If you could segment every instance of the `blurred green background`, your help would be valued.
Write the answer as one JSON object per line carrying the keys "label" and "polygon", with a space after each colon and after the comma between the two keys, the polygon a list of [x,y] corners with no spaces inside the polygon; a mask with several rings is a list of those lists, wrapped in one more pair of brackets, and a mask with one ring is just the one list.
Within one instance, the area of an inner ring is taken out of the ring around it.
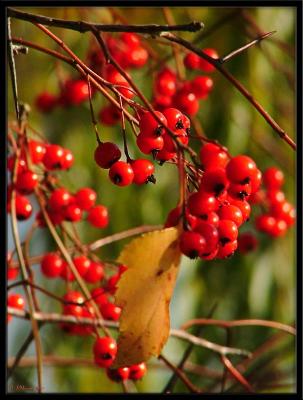
{"label": "blurred green background", "polygon": [[[67,109],[57,109],[49,114],[41,114],[35,109],[34,102],[37,95],[45,89],[56,95],[59,91],[56,60],[47,55],[29,48],[29,54],[16,57],[19,98],[33,107],[28,122],[51,142],[60,144],[72,150],[75,157],[75,165],[70,171],[59,173],[63,183],[72,191],[84,186],[90,186],[98,192],[98,201],[110,209],[110,225],[103,231],[90,227],[84,222],[78,223],[83,242],[89,242],[109,234],[144,224],[162,224],[170,210],[177,205],[178,197],[178,180],[176,168],[172,165],[156,166],[157,184],[119,188],[108,182],[107,171],[98,169],[92,157],[96,144],[90,117],[89,102]],[[213,305],[218,304],[213,318],[230,320],[234,319],[263,318],[291,324],[295,321],[295,231],[292,227],[284,237],[273,240],[258,234],[260,244],[257,250],[245,256],[236,253],[231,259],[204,262],[182,259],[181,269],[171,306],[171,325],[175,328],[193,317],[206,317]],[[264,32],[277,31],[272,37],[231,60],[225,67],[246,86],[280,125],[295,141],[295,57],[289,53],[295,47],[295,8],[259,7],[244,10]],[[243,153],[250,155],[261,170],[273,165],[282,169],[286,177],[284,190],[290,202],[295,203],[295,153],[272,129],[247,101],[217,72],[213,72],[214,89],[207,100],[201,102],[198,118],[207,136],[218,140],[227,147],[232,155]],[[203,21],[205,38],[199,38],[199,33],[181,33],[182,37],[194,41],[201,48],[214,47],[221,56],[243,45],[259,34],[241,13],[241,9],[229,8],[170,8],[177,24],[194,20]],[[251,382],[258,391],[295,392],[295,342],[286,336],[276,350],[268,353],[253,365]],[[85,367],[58,367],[44,366],[43,380],[45,392],[74,392],[79,393],[122,392],[121,385],[110,382],[101,369]],[[50,324],[41,329],[44,354],[55,354],[59,356],[91,358],[92,338],[71,337],[61,331],[59,327]],[[106,8],[54,8],[22,8],[28,12],[61,18],[113,23],[112,13]],[[254,350],[273,334],[274,330],[255,327],[233,328],[231,345]],[[160,392],[172,373],[154,358],[149,364],[149,372],[143,380],[136,385],[139,392]],[[128,23],[166,23],[161,8],[114,8]],[[59,50],[53,42],[30,22],[12,20],[12,34],[51,49]],[[66,42],[80,58],[85,59],[91,36],[57,28],[49,28]],[[15,320],[8,326],[8,356],[14,356],[30,330],[30,322]],[[222,372],[222,366],[216,354],[203,349],[193,351],[190,361]],[[151,97],[152,79],[147,67],[131,72],[133,79],[146,96]],[[34,368],[18,368],[9,384],[36,385],[36,374]],[[173,362],[178,363],[187,344],[171,338],[162,352]],[[31,254],[39,254],[43,251],[54,248],[54,244],[44,230],[43,235],[36,231],[32,243]],[[110,127],[98,125],[102,138],[122,145],[119,125]],[[103,259],[116,259],[126,240],[102,248],[98,253]],[[38,282],[60,294],[64,294],[64,283],[46,281],[39,273],[39,266],[35,266]],[[205,328],[203,336],[215,342],[225,344],[224,331],[217,328]],[[211,388],[215,381],[207,377],[190,374],[190,379],[202,388]],[[163,56],[171,53],[171,48],[148,38],[147,43]],[[44,311],[61,311],[57,303],[39,294]],[[8,103],[9,119],[15,118],[9,77]],[[59,64],[60,71],[65,77],[77,75],[69,65]],[[106,102],[98,93],[93,101],[96,113]],[[32,220],[19,224],[22,238]],[[255,230],[249,221],[241,228],[240,232]],[[185,386],[178,382],[175,392],[186,392]],[[139,154],[130,140],[131,155]],[[32,345],[26,355],[36,354]],[[233,391],[243,391],[242,386],[234,386]],[[168,63],[173,69],[175,65],[172,57]],[[196,73],[187,73],[187,78],[192,78]],[[8,245],[12,247],[11,232]],[[206,34],[219,21],[218,26]],[[240,359],[231,357],[235,363]],[[285,43],[283,48],[276,43]]]}

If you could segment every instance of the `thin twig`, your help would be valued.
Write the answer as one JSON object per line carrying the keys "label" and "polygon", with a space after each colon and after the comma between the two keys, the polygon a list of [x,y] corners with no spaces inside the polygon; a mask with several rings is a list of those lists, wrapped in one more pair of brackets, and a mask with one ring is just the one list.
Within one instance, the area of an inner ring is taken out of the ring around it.
{"label": "thin twig", "polygon": [[166,33],[162,32],[160,36],[170,41],[177,43],[198,55],[205,60],[215,67],[226,79],[230,81],[235,88],[246,98],[263,117],[266,121],[274,130],[279,136],[295,150],[296,150],[296,144],[288,135],[268,113],[263,107],[252,95],[242,84],[221,65],[220,61],[209,56],[204,52],[187,41],[170,33]]}
{"label": "thin twig", "polygon": [[243,52],[249,48],[259,43],[263,40],[269,37],[275,33],[276,33],[276,31],[273,31],[266,33],[253,40],[247,44],[231,52],[225,56],[220,58],[219,60],[221,64],[226,63],[224,62],[229,61],[237,55],[241,54]]}
{"label": "thin twig", "polygon": [[221,359],[224,365],[228,370],[233,377],[249,392],[251,393],[254,392],[253,388],[240,372],[235,368],[229,359],[225,356],[221,356]]}
{"label": "thin twig", "polygon": [[7,8],[7,16],[35,23],[39,23],[44,25],[64,28],[80,32],[80,33],[89,32],[93,26],[98,32],[125,32],[148,33],[148,34],[169,31],[182,31],[195,32],[203,29],[204,25],[202,22],[193,21],[187,24],[173,25],[160,25],[156,24],[138,25],[100,24],[92,23],[84,21],[77,21],[65,20],[43,16],[21,11],[13,8]]}

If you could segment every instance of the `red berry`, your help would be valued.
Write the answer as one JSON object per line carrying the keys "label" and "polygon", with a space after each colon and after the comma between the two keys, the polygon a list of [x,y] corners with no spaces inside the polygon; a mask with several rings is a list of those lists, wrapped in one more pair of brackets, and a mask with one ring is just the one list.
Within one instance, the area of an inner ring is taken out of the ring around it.
{"label": "red berry", "polygon": [[74,162],[74,157],[71,151],[67,149],[63,149],[63,158],[61,164],[61,168],[65,170],[66,170],[70,169]]}
{"label": "red berry", "polygon": [[161,112],[157,111],[155,111],[155,113],[160,120],[161,122],[160,124],[155,118],[151,112],[147,112],[143,114],[140,120],[140,134],[143,136],[160,136],[164,133],[164,129],[163,125],[167,125],[167,120],[165,116]]}
{"label": "red berry", "polygon": [[109,126],[115,125],[117,123],[121,120],[121,111],[115,106],[111,104],[102,108],[100,111],[98,115],[100,123],[102,123]]}
{"label": "red berry", "polygon": [[155,89],[157,93],[170,97],[174,95],[176,91],[176,81],[175,77],[170,74],[164,73],[160,74],[157,75],[155,82]]}
{"label": "red berry", "polygon": [[7,271],[7,280],[15,280],[19,275],[19,268],[12,267],[8,266]]}
{"label": "red berry", "polygon": [[16,185],[16,189],[21,193],[26,194],[32,193],[38,183],[38,175],[30,170],[26,170],[17,175]]}
{"label": "red berry", "polygon": [[219,241],[222,246],[229,242],[232,242],[236,240],[238,236],[238,229],[236,223],[231,220],[224,219],[220,219],[218,227]]}
{"label": "red berry", "polygon": [[93,207],[96,201],[97,195],[95,191],[89,188],[83,188],[79,189],[75,196],[75,199],[76,203],[82,210],[87,211]]}
{"label": "red berry", "polygon": [[[16,216],[19,221],[22,221],[27,219],[31,217],[32,211],[32,206],[30,202],[27,197],[20,195],[16,194],[15,200]],[[11,213],[11,205],[9,202],[7,205],[7,211]]]}
{"label": "red berry", "polygon": [[[202,58],[199,57],[199,67],[202,71],[207,72],[213,72],[215,69],[215,67],[207,61]],[[205,53],[210,57],[216,59],[220,58],[216,50],[211,48],[206,48],[202,50]]]}
{"label": "red berry", "polygon": [[100,307],[103,304],[108,302],[107,295],[104,290],[103,288],[96,288],[91,291],[91,295],[96,304]]}
{"label": "red berry", "polygon": [[191,52],[187,54],[186,55],[184,58],[184,64],[186,68],[193,70],[198,69],[200,66],[200,56],[192,52]]}
{"label": "red berry", "polygon": [[[173,139],[169,134],[164,134],[163,137],[164,143],[164,147],[162,148],[166,151],[170,153],[175,153],[177,150],[177,145]],[[179,129],[174,131],[174,136],[177,142],[178,142],[182,145],[187,145],[189,140],[188,136],[185,130],[183,129]]]}
{"label": "red berry", "polygon": [[29,146],[29,151],[32,163],[35,164],[37,164],[41,162],[43,158],[46,151],[46,149],[44,143],[33,140],[29,140],[28,144]]}
{"label": "red berry", "polygon": [[164,145],[164,141],[162,136],[147,136],[141,133],[137,136],[137,137],[136,141],[137,145],[141,152],[145,154],[149,154],[153,152],[156,152],[161,151]]}
{"label": "red berry", "polygon": [[140,47],[135,48],[130,51],[127,56],[128,56],[128,61],[130,69],[131,68],[139,68],[143,67],[146,63],[148,59],[148,53],[146,49],[140,46]]}
{"label": "red berry", "polygon": [[199,109],[199,104],[198,100],[196,96],[193,92],[182,91],[178,91],[180,92],[177,92],[174,98],[176,105],[182,112],[191,116],[192,116],[196,115]]}
{"label": "red berry", "polygon": [[[20,310],[24,310],[25,306],[25,301],[23,297],[19,294],[12,294],[8,296],[7,301],[7,305],[10,307],[15,308]],[[7,322],[9,322],[12,318],[12,316],[8,314],[7,318]]]}
{"label": "red berry", "polygon": [[95,151],[94,156],[96,163],[102,168],[108,169],[109,168],[120,159],[121,155],[121,152],[118,147],[114,143],[110,142],[106,142],[102,143],[99,143]]}
{"label": "red berry", "polygon": [[108,302],[106,303],[101,304],[100,309],[102,315],[104,319],[116,321],[118,321],[120,317],[121,312],[121,308],[112,303]]}
{"label": "red berry", "polygon": [[130,86],[126,79],[114,68],[109,68],[107,74],[107,80],[114,85],[118,86],[117,89],[121,94],[127,98],[131,98],[134,97],[134,93],[130,90],[126,89],[130,87]]}
{"label": "red berry", "polygon": [[164,162],[172,159],[176,156],[176,152],[170,152],[163,148],[163,149],[158,152],[157,153],[155,159],[159,161],[161,162],[159,163],[164,163]]}
{"label": "red berry", "polygon": [[264,173],[263,178],[264,184],[268,190],[276,190],[280,189],[284,182],[284,175],[282,171],[275,167],[270,167],[269,169],[268,167]]}
{"label": "red berry", "polygon": [[35,101],[35,104],[39,111],[47,113],[53,110],[57,103],[57,97],[50,93],[45,91],[38,95]]}
{"label": "red berry", "polygon": [[106,286],[106,289],[109,293],[114,294],[116,292],[117,288],[117,286],[116,286],[119,281],[121,277],[121,276],[120,272],[118,272],[109,279]]}
{"label": "red berry", "polygon": [[42,161],[46,169],[51,170],[58,169],[62,169],[62,167],[65,163],[66,162],[64,158],[65,154],[64,155],[64,150],[61,146],[57,145],[47,145],[46,150],[44,155]]}
{"label": "red berry", "polygon": [[84,276],[85,281],[89,283],[95,283],[101,281],[104,276],[104,265],[99,262],[90,261],[90,265],[85,275]]}
{"label": "red berry", "polygon": [[205,99],[213,88],[213,81],[210,77],[206,76],[198,76],[192,80],[191,83],[191,91],[195,94],[198,99]]}
{"label": "red berry", "polygon": [[219,244],[218,251],[216,255],[216,257],[220,259],[224,259],[232,256],[236,250],[238,246],[238,243],[236,239],[235,241],[229,242],[223,245]]}
{"label": "red berry", "polygon": [[138,35],[134,33],[130,32],[124,32],[120,34],[120,37],[121,41],[122,41],[130,47],[128,48],[138,48],[140,45],[140,39]]}
{"label": "red berry", "polygon": [[227,176],[230,181],[234,183],[238,183],[242,184],[249,183],[252,176],[257,173],[257,168],[255,163],[250,157],[243,155],[239,155],[232,158],[227,165],[226,170]]}
{"label": "red berry", "polygon": [[138,159],[136,160],[131,162],[131,166],[133,170],[134,176],[133,181],[134,183],[139,185],[150,182],[155,183],[155,179],[153,175],[154,171],[154,167],[153,163],[148,160],[144,159]]}
{"label": "red berry", "polygon": [[243,218],[241,210],[236,206],[232,205],[224,205],[219,209],[218,214],[221,220],[230,220],[234,222],[237,226],[237,227],[241,226],[243,222]]}
{"label": "red berry", "polygon": [[258,240],[257,240],[256,236],[249,232],[247,232],[240,235],[239,234],[238,241],[238,246],[240,253],[245,254],[249,252],[253,251],[257,248],[258,244]]}
{"label": "red berry", "polygon": [[62,258],[58,255],[55,253],[47,253],[43,258],[41,262],[41,270],[44,275],[49,278],[53,278],[58,277],[60,276],[62,271],[64,262]]}
{"label": "red berry", "polygon": [[72,222],[77,222],[81,220],[82,216],[82,210],[75,204],[68,204],[64,210],[64,216],[65,220]]}
{"label": "red berry", "polygon": [[275,225],[276,223],[276,219],[272,216],[267,214],[263,214],[256,217],[255,222],[256,227],[259,231],[267,233],[270,233]]}
{"label": "red berry", "polygon": [[59,211],[61,210],[72,202],[72,197],[70,193],[64,188],[58,188],[53,191],[49,199],[48,206],[54,211]]}
{"label": "red berry", "polygon": [[81,255],[74,258],[73,257],[73,262],[78,272],[81,277],[84,277],[89,270],[90,269],[91,261],[85,256]]}
{"label": "red berry", "polygon": [[236,183],[231,183],[228,189],[228,194],[232,197],[242,200],[247,200],[249,197],[251,193],[251,184],[249,183],[242,184]]}
{"label": "red berry", "polygon": [[[218,226],[219,221],[219,217],[217,213],[212,211],[212,212],[207,213],[200,217],[200,218],[203,222],[207,222],[207,223],[212,225],[216,227]],[[198,225],[198,220],[197,223]]]}
{"label": "red berry", "polygon": [[167,108],[167,109],[163,111],[164,116],[165,116],[167,121],[167,125],[171,130],[175,131],[180,129],[184,129],[184,116],[181,111],[175,108]]}
{"label": "red berry", "polygon": [[86,80],[80,79],[74,79],[76,80],[71,79],[71,80],[66,81],[62,95],[64,99],[65,104],[77,106],[89,98],[89,88]]}
{"label": "red berry", "polygon": [[201,181],[200,186],[200,191],[210,193],[216,197],[220,196],[224,190],[228,187],[229,183],[226,176],[226,172],[224,168],[215,168],[205,172]]}
{"label": "red berry", "polygon": [[121,382],[127,380],[129,377],[129,368],[127,367],[121,367],[123,368],[113,369],[107,369],[106,371],[108,378],[112,381],[117,382]]}
{"label": "red berry", "polygon": [[203,252],[202,255],[204,257],[215,251],[218,245],[219,236],[217,228],[213,225],[209,223],[200,220],[195,228],[195,231],[199,233],[205,240],[205,247]]}
{"label": "red berry", "polygon": [[107,207],[106,207],[102,205],[98,205],[93,207],[88,211],[87,219],[90,223],[92,225],[98,228],[105,228],[108,224],[109,220],[108,211]]}
{"label": "red berry", "polygon": [[[85,301],[84,297],[83,296],[80,292],[76,291],[70,291],[65,294],[63,298],[64,302],[63,309],[63,313],[66,315],[72,315],[77,317],[81,317],[83,313],[83,305]],[[69,303],[75,303],[73,304],[67,304]]]}
{"label": "red berry", "polygon": [[117,345],[115,340],[109,337],[100,337],[96,339],[96,340],[93,347],[94,359],[95,362],[98,366],[108,368],[113,362],[117,353]]}
{"label": "red berry", "polygon": [[205,170],[209,169],[213,167],[218,168],[224,168],[227,164],[228,160],[228,156],[226,152],[219,146],[215,144],[211,143],[207,143],[201,147],[200,152],[200,160]]}
{"label": "red berry", "polygon": [[129,379],[134,380],[138,380],[142,378],[146,373],[147,370],[146,365],[145,363],[141,363],[139,364],[133,365],[129,367]]}
{"label": "red berry", "polygon": [[111,181],[115,184],[119,186],[126,186],[132,183],[134,178],[134,172],[132,168],[131,164],[123,161],[117,161],[116,163],[112,165],[109,171],[109,176]]}
{"label": "red berry", "polygon": [[292,225],[295,221],[296,215],[294,207],[288,202],[286,201],[282,201],[284,202],[277,202],[272,204],[270,208],[271,212],[271,214],[275,217],[279,219],[283,219],[287,224],[288,225]]}
{"label": "red berry", "polygon": [[201,192],[197,192],[191,194],[188,200],[188,208],[190,213],[195,216],[202,217],[206,214],[212,211],[216,211],[218,207],[218,203],[215,197],[210,194],[205,193]]}
{"label": "red berry", "polygon": [[63,261],[63,266],[60,275],[61,278],[67,281],[71,282],[75,280],[75,276],[73,272],[72,273],[70,266],[66,263],[68,262]]}
{"label": "red berry", "polygon": [[256,173],[251,176],[250,180],[251,188],[251,192],[252,194],[257,193],[261,185],[262,179],[262,174],[260,170],[258,168],[256,172]]}
{"label": "red berry", "polygon": [[205,246],[205,239],[199,233],[190,231],[184,231],[181,235],[180,240],[180,244],[179,244],[181,252],[187,256],[192,259],[196,258],[202,254],[204,250]]}
{"label": "red berry", "polygon": [[[17,161],[17,175],[21,173],[22,172],[27,170],[27,164],[25,160],[26,159],[20,158]],[[7,167],[10,172],[13,173],[15,161],[15,155],[11,155],[7,160]]]}
{"label": "red berry", "polygon": [[282,219],[277,219],[276,218],[275,223],[272,228],[268,233],[272,236],[275,237],[282,236],[286,233],[287,229],[287,223]]}
{"label": "red berry", "polygon": [[284,192],[277,190],[268,190],[266,193],[266,198],[267,198],[269,203],[271,204],[278,203],[283,203],[285,200],[285,196]]}
{"label": "red berry", "polygon": [[243,218],[243,222],[247,221],[249,219],[251,211],[251,208],[249,204],[246,200],[238,200],[234,198],[230,197],[229,198],[229,203],[239,208],[241,211]]}

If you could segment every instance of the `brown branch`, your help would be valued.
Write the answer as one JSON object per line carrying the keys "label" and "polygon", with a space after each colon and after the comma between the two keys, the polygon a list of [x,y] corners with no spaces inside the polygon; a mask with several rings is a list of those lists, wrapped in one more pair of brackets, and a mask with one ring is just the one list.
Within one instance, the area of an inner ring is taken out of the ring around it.
{"label": "brown branch", "polygon": [[[251,352],[241,349],[223,346],[209,341],[205,339],[197,337],[182,330],[178,329],[170,329],[170,336],[184,340],[188,342],[192,343],[197,346],[204,347],[221,355],[233,354],[247,357],[251,356]],[[118,329],[118,323],[111,321],[107,321],[102,319],[96,318],[77,317],[69,315],[63,315],[55,313],[47,313],[35,312],[34,315],[36,320],[51,323],[66,322],[74,324],[81,324],[93,326],[102,326],[115,329]],[[29,319],[29,314],[27,311],[19,310],[8,306],[8,312],[12,315],[21,318],[25,319]]]}
{"label": "brown branch", "polygon": [[226,79],[230,81],[235,88],[246,98],[263,117],[266,121],[283,140],[287,143],[296,151],[296,144],[288,135],[268,113],[263,107],[252,95],[240,82],[223,67],[219,60],[213,58],[209,56],[201,50],[193,45],[189,42],[170,33],[161,33],[160,36],[170,41],[177,43],[182,46],[195,53],[215,67]]}
{"label": "brown branch", "polygon": [[226,356],[222,356],[221,359],[224,365],[232,376],[244,387],[245,387],[248,392],[254,392],[253,388],[240,372],[235,368],[231,362]]}
{"label": "brown branch", "polygon": [[259,43],[263,40],[269,37],[275,33],[276,33],[276,31],[273,31],[266,33],[253,40],[247,44],[231,52],[225,56],[219,59],[220,63],[222,64],[230,60],[237,55],[241,54],[243,52],[249,48]]}
{"label": "brown branch", "polygon": [[193,384],[187,377],[183,371],[170,362],[167,358],[162,355],[159,355],[158,359],[159,359],[165,363],[182,381],[189,390],[190,392],[195,393],[202,393],[202,390]]}
{"label": "brown branch", "polygon": [[43,16],[21,11],[13,8],[7,8],[7,15],[10,17],[34,23],[39,23],[44,25],[64,28],[76,31],[82,33],[90,31],[93,27],[100,32],[132,32],[154,34],[165,31],[184,31],[195,32],[204,28],[204,24],[201,22],[194,21],[187,24],[173,25],[160,25],[156,24],[140,25],[129,25],[107,24],[99,24],[82,21],[77,21],[65,20]]}
{"label": "brown branch", "polygon": [[253,319],[228,321],[211,319],[191,319],[181,326],[181,329],[187,330],[189,328],[194,325],[211,325],[218,326],[224,328],[229,328],[239,326],[262,326],[276,329],[281,330],[292,335],[296,335],[296,330],[294,327],[281,323],[273,321],[265,320]]}

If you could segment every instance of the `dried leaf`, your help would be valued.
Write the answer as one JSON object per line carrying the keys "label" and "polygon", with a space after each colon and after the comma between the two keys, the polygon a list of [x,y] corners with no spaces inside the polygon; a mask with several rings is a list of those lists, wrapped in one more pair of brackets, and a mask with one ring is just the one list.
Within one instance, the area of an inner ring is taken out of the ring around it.
{"label": "dried leaf", "polygon": [[129,268],[122,274],[115,297],[118,305],[122,307],[122,312],[120,318],[118,344],[118,351],[113,368],[140,363],[147,360],[153,355],[158,356],[167,340],[169,335],[170,322],[169,313],[169,306],[179,268],[180,254],[177,238],[179,233],[177,228],[170,228],[162,230],[150,232],[131,241],[123,250],[117,260]]}

